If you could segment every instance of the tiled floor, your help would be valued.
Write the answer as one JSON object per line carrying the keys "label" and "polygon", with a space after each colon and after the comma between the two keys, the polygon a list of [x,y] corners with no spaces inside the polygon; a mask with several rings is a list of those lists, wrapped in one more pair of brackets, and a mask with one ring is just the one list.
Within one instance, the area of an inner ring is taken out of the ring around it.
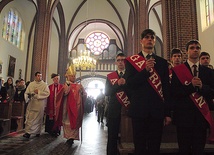
{"label": "tiled floor", "polygon": [[62,133],[59,137],[55,138],[43,132],[40,137],[35,137],[33,136],[28,140],[22,137],[23,133],[12,133],[8,136],[0,139],[0,154],[3,155],[105,155],[106,150],[107,132],[107,127],[103,124],[99,124],[97,121],[96,114],[93,112],[89,114],[85,114],[84,118],[83,127],[82,141],[74,141],[74,143],[71,147],[66,143],[66,139],[62,138]]}

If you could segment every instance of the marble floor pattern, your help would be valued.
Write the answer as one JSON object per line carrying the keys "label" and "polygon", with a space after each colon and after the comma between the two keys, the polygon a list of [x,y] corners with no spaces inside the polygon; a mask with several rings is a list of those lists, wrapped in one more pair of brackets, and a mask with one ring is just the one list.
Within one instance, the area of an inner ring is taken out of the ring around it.
{"label": "marble floor pattern", "polygon": [[107,132],[107,128],[104,124],[100,124],[97,122],[97,118],[95,112],[92,112],[92,113],[84,115],[82,138],[82,141],[74,141],[74,144],[71,146],[66,143],[66,139],[62,137],[63,133],[59,136],[56,138],[51,136],[43,131],[40,137],[36,137],[32,135],[28,141],[26,138],[22,137],[23,133],[23,132],[18,133],[14,132],[7,136],[0,139],[0,155],[104,155],[106,154]]}

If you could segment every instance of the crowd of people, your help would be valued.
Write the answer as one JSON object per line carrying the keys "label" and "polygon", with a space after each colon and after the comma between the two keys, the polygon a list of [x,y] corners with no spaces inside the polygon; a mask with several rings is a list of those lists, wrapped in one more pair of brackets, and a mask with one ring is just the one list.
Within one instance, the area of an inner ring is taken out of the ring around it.
{"label": "crowd of people", "polygon": [[[75,140],[79,140],[79,130],[82,125],[83,116],[84,112],[88,113],[92,112],[95,106],[97,114],[97,121],[102,124],[105,115],[108,129],[107,148],[107,155],[118,155],[117,145],[120,131],[121,113],[122,107],[126,110],[132,121],[133,139],[135,151],[134,155],[159,155],[160,149],[163,127],[170,124],[172,120],[176,126],[177,136],[180,155],[187,155],[190,153],[193,155],[203,155],[205,144],[207,140],[207,131],[209,131],[209,141],[214,142],[214,122],[210,112],[214,107],[213,99],[214,97],[214,74],[213,67],[210,63],[210,55],[206,52],[201,52],[201,43],[197,40],[190,40],[186,45],[187,60],[183,62],[183,52],[178,48],[173,48],[170,52],[170,62],[155,54],[154,51],[156,36],[155,32],[150,29],[146,29],[141,34],[141,41],[142,50],[137,54],[127,57],[122,53],[117,54],[115,63],[118,70],[108,74],[106,79],[105,90],[100,89],[100,93],[95,100],[87,95],[82,85],[75,82],[76,78],[76,73],[75,68],[71,65],[67,70],[65,75],[67,80],[64,84],[60,84],[60,75],[53,73],[51,77],[54,83],[48,86],[42,79],[42,75],[39,71],[35,73],[35,79],[26,86],[23,79],[16,81],[15,87],[12,78],[8,78],[4,85],[2,79],[0,81],[1,102],[8,101],[25,101],[28,105],[26,110],[25,131],[23,137],[28,138],[32,135],[39,137],[42,129],[44,115],[45,113],[45,131],[51,135],[56,137],[60,135],[62,126],[64,135],[68,143],[72,145]],[[172,110],[173,112],[173,120],[172,119]]]}

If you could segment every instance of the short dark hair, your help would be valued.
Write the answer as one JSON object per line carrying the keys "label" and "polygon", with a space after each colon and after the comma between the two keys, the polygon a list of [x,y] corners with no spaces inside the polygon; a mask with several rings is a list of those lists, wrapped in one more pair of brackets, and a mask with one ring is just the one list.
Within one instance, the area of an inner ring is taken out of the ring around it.
{"label": "short dark hair", "polygon": [[186,51],[188,51],[189,45],[195,44],[199,44],[201,48],[201,45],[198,40],[194,40],[196,39],[192,40],[191,40],[187,42],[186,47]]}
{"label": "short dark hair", "polygon": [[15,83],[16,84],[20,82],[20,80],[16,80]]}
{"label": "short dark hair", "polygon": [[142,39],[147,35],[149,34],[152,35],[156,36],[155,32],[153,30],[149,29],[145,29],[141,34],[141,39]]}
{"label": "short dark hair", "polygon": [[210,59],[210,54],[206,52],[201,52],[200,57],[199,55],[199,59],[203,56],[209,56]]}
{"label": "short dark hair", "polygon": [[170,53],[170,57],[171,57],[175,54],[181,54],[181,57],[183,55],[182,51],[178,48],[173,48]]}
{"label": "short dark hair", "polygon": [[38,74],[40,74],[42,73],[37,71],[35,74],[36,77]]}
{"label": "short dark hair", "polygon": [[53,73],[51,75],[51,79],[52,79],[57,76],[59,76],[59,74]]}
{"label": "short dark hair", "polygon": [[125,57],[125,54],[123,53],[118,53],[116,56],[116,58],[120,56],[123,57]]}
{"label": "short dark hair", "polygon": [[24,79],[20,79],[20,81],[26,81]]}

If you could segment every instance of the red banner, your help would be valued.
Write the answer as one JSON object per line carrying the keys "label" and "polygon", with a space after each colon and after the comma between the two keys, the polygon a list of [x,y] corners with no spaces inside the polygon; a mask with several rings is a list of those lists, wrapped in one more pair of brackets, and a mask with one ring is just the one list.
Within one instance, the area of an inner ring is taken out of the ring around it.
{"label": "red banner", "polygon": [[[162,85],[160,77],[155,69],[156,68],[151,68],[150,73],[150,78],[149,76],[148,81],[153,88],[155,90],[162,100],[164,100],[162,88]],[[134,67],[138,72],[142,71],[146,66],[146,62],[145,58],[139,55],[134,55],[127,58],[127,59]]]}
{"label": "red banner", "polygon": [[[130,102],[128,98],[128,97],[124,91],[120,91],[116,93],[116,96],[118,100],[124,107],[128,108],[129,104],[130,106]],[[114,85],[118,83],[119,77],[116,71],[114,72],[113,72],[107,75],[108,78],[112,85]]]}

